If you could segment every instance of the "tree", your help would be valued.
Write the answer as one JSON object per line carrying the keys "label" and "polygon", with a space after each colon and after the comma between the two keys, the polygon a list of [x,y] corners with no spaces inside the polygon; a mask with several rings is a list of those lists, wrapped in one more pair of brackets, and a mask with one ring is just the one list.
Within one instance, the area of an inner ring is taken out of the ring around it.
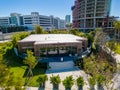
{"label": "tree", "polygon": [[12,89],[13,85],[14,87],[15,82],[14,81],[14,77],[13,73],[10,72],[10,68],[8,68],[6,64],[3,62],[1,54],[0,55],[0,88],[5,89],[10,89],[8,90]]}
{"label": "tree", "polygon": [[96,81],[95,77],[91,77],[90,79],[89,77],[89,81],[88,79],[90,86],[90,90],[95,90],[94,87],[96,83]]}
{"label": "tree", "polygon": [[103,74],[98,74],[97,76],[96,74],[96,79],[98,87],[98,90],[104,90],[103,87],[105,80],[105,76],[101,75]]}
{"label": "tree", "polygon": [[37,25],[35,25],[35,34],[47,34],[47,33],[41,26]]}
{"label": "tree", "polygon": [[9,70],[6,65],[2,64],[0,64],[0,86],[1,88],[5,88],[7,85],[7,83],[9,79]]}
{"label": "tree", "polygon": [[40,75],[38,79],[37,80],[37,81],[40,85],[41,87],[45,87],[45,83],[48,79],[47,75]]}
{"label": "tree", "polygon": [[30,77],[34,75],[33,74],[32,69],[37,65],[37,61],[35,57],[33,56],[33,52],[32,52],[28,50],[27,51],[27,56],[24,61],[24,63],[28,65],[28,74]]}
{"label": "tree", "polygon": [[12,90],[14,88],[15,84],[15,80],[14,79],[15,77],[13,73],[10,73],[9,76],[6,86],[7,86],[7,89],[11,89]]}
{"label": "tree", "polygon": [[83,88],[84,84],[85,84],[84,79],[83,77],[78,77],[76,81],[77,81],[77,85],[79,88]]}
{"label": "tree", "polygon": [[18,41],[23,39],[29,35],[31,34],[28,32],[18,32],[20,33],[16,33],[12,35],[12,40],[11,41],[13,45],[13,47],[17,47],[18,43]]}
{"label": "tree", "polygon": [[17,77],[17,80],[15,84],[15,90],[26,90],[25,87],[22,86],[24,85],[22,77]]}
{"label": "tree", "polygon": [[98,51],[102,50],[100,49],[101,47],[106,45],[106,43],[108,40],[107,41],[106,35],[101,28],[97,28],[95,34],[95,38],[93,44],[93,48],[97,50]]}
{"label": "tree", "polygon": [[58,75],[56,76],[54,76],[50,77],[50,83],[52,83],[54,88],[58,88],[58,87],[61,82],[60,76]]}
{"label": "tree", "polygon": [[115,27],[114,32],[114,38],[116,42],[117,42],[116,36],[117,38],[117,31],[118,33],[118,38],[120,38],[120,21],[115,21],[114,24],[114,29]]}
{"label": "tree", "polygon": [[84,33],[79,31],[79,29],[73,29],[69,31],[70,33],[71,34],[76,35],[82,37],[86,37],[88,36]]}
{"label": "tree", "polygon": [[64,85],[66,89],[71,89],[72,85],[73,87],[74,81],[73,76],[68,76],[68,78],[67,76],[65,80],[64,78],[63,85]]}

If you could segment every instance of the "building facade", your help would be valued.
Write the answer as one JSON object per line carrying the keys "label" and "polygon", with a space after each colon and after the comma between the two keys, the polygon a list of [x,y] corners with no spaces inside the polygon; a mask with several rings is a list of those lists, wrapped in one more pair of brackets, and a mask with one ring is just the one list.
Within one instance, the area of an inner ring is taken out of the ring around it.
{"label": "building facade", "polygon": [[[113,28],[112,24],[115,19],[109,16],[111,8],[111,0],[75,0],[75,4],[74,5],[71,9],[72,9],[73,21],[73,26],[74,28],[78,28],[83,31],[95,30],[97,28],[102,28],[104,25],[106,21],[107,18],[108,22],[107,20],[108,25],[109,26],[106,26],[111,28],[111,25]],[[111,20],[112,19],[114,20]]]}
{"label": "building facade", "polygon": [[31,12],[31,14],[29,15],[21,15],[17,13],[11,13],[10,17],[0,17],[0,26],[6,26],[7,24],[7,26],[11,25],[20,26],[27,26],[29,30],[33,30],[35,25],[39,25],[43,27],[45,30],[58,29],[65,29],[65,20],[59,19],[61,18],[57,18],[53,16],[38,15],[40,14],[37,12]]}
{"label": "building facade", "polygon": [[11,13],[10,16],[11,16],[10,19],[10,24],[12,25],[19,26],[23,25],[21,18],[22,16],[20,14],[16,13]]}
{"label": "building facade", "polygon": [[0,26],[6,26],[10,25],[10,18],[8,17],[0,17]]}
{"label": "building facade", "polygon": [[19,52],[24,53],[22,52],[26,52],[26,50],[30,50],[34,51],[35,56],[38,57],[43,56],[58,55],[62,55],[60,54],[66,55],[64,54],[68,55],[70,54],[80,56],[83,48],[86,49],[87,49],[88,44],[88,40],[85,38],[80,37],[70,34],[43,34],[39,35],[40,34],[36,35],[31,35],[22,40],[21,39],[18,43],[18,46]]}
{"label": "building facade", "polygon": [[65,18],[65,22],[66,24],[70,24],[71,20],[71,16],[70,15],[66,15]]}

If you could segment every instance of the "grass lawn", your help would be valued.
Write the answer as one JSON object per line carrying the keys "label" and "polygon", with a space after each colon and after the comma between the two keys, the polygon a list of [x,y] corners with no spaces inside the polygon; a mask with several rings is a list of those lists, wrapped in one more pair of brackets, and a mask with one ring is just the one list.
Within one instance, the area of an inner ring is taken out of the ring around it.
{"label": "grass lawn", "polygon": [[[27,65],[24,64],[22,59],[18,58],[15,54],[13,50],[14,49],[8,49],[4,55],[3,53],[3,60],[8,66],[9,68],[10,66],[10,72],[13,72],[15,77],[15,81],[17,81],[18,77],[22,77],[23,79],[24,84],[27,77],[27,71],[28,73]],[[29,84],[27,85],[32,86],[39,86],[39,85],[36,80],[37,80],[40,75],[44,75],[46,70],[46,63],[42,64],[40,63],[39,62],[33,70],[33,73],[34,77],[29,80]],[[1,48],[2,46],[3,45],[0,46]]]}
{"label": "grass lawn", "polygon": [[[29,81],[28,86],[33,86],[34,87],[39,86],[39,83],[36,81],[40,75],[44,75],[45,73],[45,69],[40,68],[37,68],[33,69],[34,78],[33,76]],[[25,84],[27,70],[27,66],[22,66],[20,67],[11,67],[10,71],[14,73],[15,79],[16,81],[17,79],[17,77],[22,76]]]}

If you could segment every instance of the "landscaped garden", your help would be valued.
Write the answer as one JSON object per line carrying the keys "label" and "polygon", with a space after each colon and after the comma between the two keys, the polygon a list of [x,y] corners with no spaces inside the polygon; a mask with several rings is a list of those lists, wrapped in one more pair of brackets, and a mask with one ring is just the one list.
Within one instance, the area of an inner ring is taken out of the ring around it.
{"label": "landscaped garden", "polygon": [[[27,58],[23,59],[19,58],[16,54],[15,55],[14,48],[17,48],[17,42],[22,39],[29,35],[30,33],[18,33],[18,34],[12,36],[12,41],[0,44],[0,69],[1,71],[5,71],[4,73],[0,72],[0,87],[3,87],[7,86],[7,88],[14,87],[15,85],[15,88],[19,88],[25,85],[26,86],[40,86],[44,87],[45,82],[49,79],[48,78],[45,74],[45,72],[47,68],[47,64],[45,63],[39,63],[34,56],[34,54],[30,51],[25,52],[28,54]],[[89,56],[82,59],[83,60],[78,60],[78,62],[76,62],[77,67],[78,66],[86,72],[90,78],[88,78],[89,83],[92,89],[93,88],[96,83],[101,89],[104,84],[107,88],[110,82],[115,74],[116,74],[117,67],[116,62],[110,55],[103,50],[101,46],[107,45],[106,44],[105,39],[102,37],[104,37],[104,33],[100,30],[86,34],[79,32],[76,28],[75,30],[65,31],[58,31],[54,30],[49,33],[67,33],[74,34],[80,36],[87,37],[89,41],[93,43],[92,52]],[[78,87],[82,89],[85,83],[83,77],[79,77],[75,80],[73,77],[68,75],[62,82],[61,79],[58,74],[58,76],[54,76],[50,77],[51,84],[53,84],[53,87],[58,88],[59,84],[62,83],[65,87],[66,89],[70,89],[76,81]],[[37,27],[38,30],[37,31],[31,33],[42,33],[41,34],[46,33],[48,32],[42,31],[44,30],[39,31],[40,27]],[[7,83],[10,81],[11,81],[9,84]],[[95,39],[92,38],[95,37]],[[98,36],[101,35],[103,36]],[[23,89],[18,89],[21,90]]]}
{"label": "landscaped garden", "polygon": [[[16,56],[12,47],[12,45],[9,41],[8,43],[5,43],[0,46],[1,53],[0,54],[4,57],[2,57],[5,63],[5,65],[6,63],[9,68],[10,66],[10,72],[13,72],[14,74],[15,79],[17,79],[19,77],[21,77],[22,78],[24,83],[26,82],[27,78],[27,74],[28,70],[27,65],[26,66],[23,62],[23,59],[20,58]],[[44,75],[47,67],[45,66],[47,66],[46,63],[41,63],[43,64],[40,63],[39,62],[33,70],[33,75],[34,75],[29,81],[28,86],[39,86],[39,83],[36,81],[40,75]],[[16,81],[18,80],[14,80]]]}

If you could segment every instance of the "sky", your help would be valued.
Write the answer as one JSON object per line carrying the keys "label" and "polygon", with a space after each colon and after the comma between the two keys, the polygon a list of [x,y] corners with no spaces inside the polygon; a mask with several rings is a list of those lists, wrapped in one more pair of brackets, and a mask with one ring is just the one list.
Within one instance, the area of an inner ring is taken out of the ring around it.
{"label": "sky", "polygon": [[[64,19],[65,17],[65,15],[72,15],[71,6],[75,5],[74,4],[74,1],[76,0],[0,0],[0,17],[9,16],[10,16],[10,13],[15,12],[19,13],[23,15],[29,15],[30,13],[35,11],[42,15],[48,15],[46,16],[53,15],[56,17],[61,17],[59,18]],[[112,0],[111,13],[111,15],[118,16],[120,16],[120,0]]]}

